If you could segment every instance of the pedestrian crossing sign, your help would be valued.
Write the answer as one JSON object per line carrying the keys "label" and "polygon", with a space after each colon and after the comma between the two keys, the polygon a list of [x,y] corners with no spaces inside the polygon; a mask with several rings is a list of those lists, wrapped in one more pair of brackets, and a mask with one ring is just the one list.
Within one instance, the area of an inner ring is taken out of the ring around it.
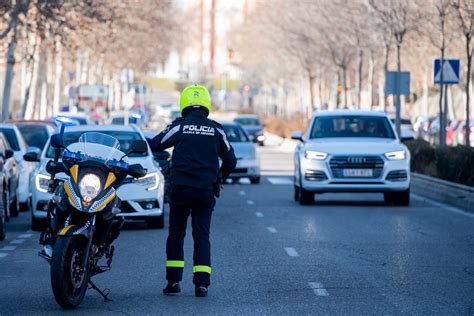
{"label": "pedestrian crossing sign", "polygon": [[459,77],[460,71],[460,59],[444,59],[443,64],[443,82],[441,82],[441,59],[434,59],[434,84],[458,84],[460,76]]}

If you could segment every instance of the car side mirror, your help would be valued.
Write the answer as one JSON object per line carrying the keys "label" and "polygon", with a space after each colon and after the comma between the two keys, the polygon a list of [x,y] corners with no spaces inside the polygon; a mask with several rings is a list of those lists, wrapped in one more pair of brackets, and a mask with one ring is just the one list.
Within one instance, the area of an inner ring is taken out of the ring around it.
{"label": "car side mirror", "polygon": [[293,131],[291,135],[291,139],[301,141],[303,142],[303,133],[300,131]]}
{"label": "car side mirror", "polygon": [[143,177],[147,174],[147,170],[140,164],[133,164],[128,166],[128,174],[134,178],[139,178]]}
{"label": "car side mirror", "polygon": [[63,139],[61,134],[53,134],[50,139],[50,143],[51,147],[58,149],[66,147],[64,145]]}
{"label": "car side mirror", "polygon": [[146,153],[148,150],[148,145],[146,141],[142,140],[136,140],[131,143],[130,152],[130,153],[134,153],[141,154]]}
{"label": "car side mirror", "polygon": [[5,152],[5,159],[9,159],[13,157],[14,156],[14,152],[10,149],[6,149]]}
{"label": "car side mirror", "polygon": [[24,154],[23,158],[25,161],[32,162],[40,162],[40,159],[41,153],[37,151],[30,151],[25,154]]}

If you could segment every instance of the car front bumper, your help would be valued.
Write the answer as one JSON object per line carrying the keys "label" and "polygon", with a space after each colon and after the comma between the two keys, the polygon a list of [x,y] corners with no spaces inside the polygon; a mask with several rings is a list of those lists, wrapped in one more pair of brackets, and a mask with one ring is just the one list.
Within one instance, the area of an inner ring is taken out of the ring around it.
{"label": "car front bumper", "polygon": [[410,174],[409,159],[401,160],[390,160],[384,159],[383,168],[380,172],[380,176],[367,178],[357,177],[339,177],[335,175],[329,164],[330,158],[323,160],[309,160],[303,157],[299,157],[299,164],[296,165],[295,172],[296,185],[301,187],[311,192],[321,193],[328,192],[394,192],[407,190],[410,186]]}
{"label": "car front bumper", "polygon": [[249,178],[255,178],[260,176],[260,161],[257,159],[240,159],[237,161],[237,165],[236,167],[229,177],[230,179]]}
{"label": "car front bumper", "polygon": [[[124,184],[117,190],[117,194],[121,201],[121,212],[115,216],[122,216],[126,218],[130,218],[139,219],[153,216],[154,217],[163,215],[164,211],[163,195],[164,189],[164,182],[161,177],[158,188],[150,191],[136,184]],[[50,193],[37,191],[35,187],[32,197],[32,207],[33,217],[38,218],[45,218],[47,214],[47,205],[51,197]]]}

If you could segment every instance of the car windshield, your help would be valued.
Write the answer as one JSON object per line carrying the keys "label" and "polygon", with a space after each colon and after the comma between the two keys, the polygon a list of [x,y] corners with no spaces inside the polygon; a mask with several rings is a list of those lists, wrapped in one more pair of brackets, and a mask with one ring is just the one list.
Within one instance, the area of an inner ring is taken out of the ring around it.
{"label": "car windshield", "polygon": [[2,132],[5,136],[11,148],[11,150],[15,151],[19,151],[20,149],[19,144],[16,133],[15,132],[13,128],[0,128],[0,132]]}
{"label": "car windshield", "polygon": [[231,142],[250,142],[249,138],[247,136],[243,130],[238,126],[234,125],[224,125],[224,130],[228,141]]}
{"label": "car windshield", "polygon": [[394,139],[396,138],[393,130],[390,125],[389,121],[385,117],[371,116],[364,116],[349,115],[345,116],[322,116],[315,119],[311,130],[310,139],[325,138],[361,137],[370,138],[385,138]]}
{"label": "car windshield", "polygon": [[[401,119],[400,121],[402,126],[403,125],[410,125],[412,124],[411,121],[412,120],[406,119]],[[395,124],[395,118],[392,118],[390,119],[393,124]]]}
{"label": "car windshield", "polygon": [[234,121],[244,126],[259,126],[261,125],[259,119],[257,118],[235,118]]}
{"label": "car windshield", "polygon": [[[136,140],[143,140],[140,134],[136,132],[114,131],[101,131],[100,133],[110,136],[114,138],[119,142],[121,151],[126,152],[130,149],[131,143]],[[65,145],[68,146],[74,143],[78,142],[79,138],[86,132],[78,131],[76,132],[65,132],[63,139]],[[54,148],[49,146],[46,153],[46,158],[54,158]],[[148,155],[148,153],[142,153],[140,154],[134,153],[128,155],[128,157],[143,157]]]}
{"label": "car windshield", "polygon": [[43,149],[49,137],[49,134],[46,126],[42,125],[24,124],[18,124],[17,126],[26,142],[28,146],[31,146]]}

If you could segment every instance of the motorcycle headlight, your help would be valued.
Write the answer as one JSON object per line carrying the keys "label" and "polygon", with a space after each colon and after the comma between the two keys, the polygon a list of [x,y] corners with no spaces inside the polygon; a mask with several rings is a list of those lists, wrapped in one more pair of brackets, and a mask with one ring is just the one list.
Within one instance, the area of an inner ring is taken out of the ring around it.
{"label": "motorcycle headlight", "polygon": [[84,201],[85,202],[89,203],[100,193],[101,187],[101,183],[100,179],[97,175],[90,173],[83,176],[79,183],[79,187],[80,193]]}
{"label": "motorcycle headlight", "polygon": [[305,155],[306,159],[313,160],[324,160],[329,155],[326,153],[314,151],[308,150],[306,152],[305,150]]}
{"label": "motorcycle headlight", "polygon": [[406,154],[405,150],[401,150],[403,151],[398,151],[385,153],[385,157],[390,160],[402,160],[406,159]]}
{"label": "motorcycle headlight", "polygon": [[159,184],[159,177],[157,172],[153,172],[148,174],[141,178],[135,180],[135,183],[146,188],[147,191],[151,191],[157,189]]}
{"label": "motorcycle headlight", "polygon": [[41,174],[37,174],[35,178],[35,180],[36,190],[43,193],[49,192],[48,191],[50,176],[48,176]]}

